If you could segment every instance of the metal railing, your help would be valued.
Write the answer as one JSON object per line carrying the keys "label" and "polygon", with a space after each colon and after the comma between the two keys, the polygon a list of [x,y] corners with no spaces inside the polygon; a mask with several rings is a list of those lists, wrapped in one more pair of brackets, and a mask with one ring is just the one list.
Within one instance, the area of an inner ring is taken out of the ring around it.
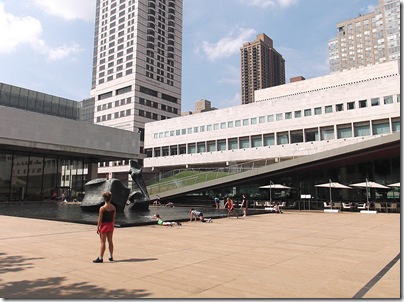
{"label": "metal railing", "polygon": [[[225,177],[231,175],[240,173],[263,167],[276,162],[274,159],[267,159],[263,160],[258,160],[254,161],[246,162],[239,164],[232,165],[228,167],[220,168],[212,170],[202,169],[193,169],[175,170],[165,173],[163,178],[161,180],[153,184],[147,185],[147,189],[150,195],[154,195],[163,192],[179,188]],[[170,180],[164,180],[164,178],[172,177],[179,173],[185,171],[194,171],[196,174],[184,177]]]}

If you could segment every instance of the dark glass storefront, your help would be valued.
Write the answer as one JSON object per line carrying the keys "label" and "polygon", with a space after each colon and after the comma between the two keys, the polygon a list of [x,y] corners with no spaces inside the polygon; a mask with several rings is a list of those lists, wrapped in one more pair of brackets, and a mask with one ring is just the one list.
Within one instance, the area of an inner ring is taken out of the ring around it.
{"label": "dark glass storefront", "polygon": [[37,154],[22,153],[16,152],[5,152],[0,150],[0,201],[11,201],[30,200],[34,201],[51,199],[54,192],[58,196],[64,195],[68,200],[74,198],[79,199],[84,191],[84,184],[90,180],[88,174],[88,168],[83,159],[73,158],[51,157],[48,155],[41,156]]}
{"label": "dark glass storefront", "polygon": [[[367,179],[387,186],[400,181],[401,174],[399,148],[397,148],[389,155],[382,153],[369,157],[365,155],[349,159],[344,159],[331,163],[326,163],[319,165],[309,165],[288,171],[273,173],[261,178],[243,182],[233,186],[225,186],[211,190],[205,190],[188,194],[189,199],[197,199],[212,204],[212,196],[231,196],[237,201],[241,200],[241,194],[247,194],[251,202],[269,200],[269,189],[259,189],[260,186],[267,185],[271,182],[288,186],[292,189],[272,190],[272,199],[281,202],[286,201],[288,205],[295,204],[294,208],[309,209],[322,209],[324,201],[330,201],[330,189],[316,187],[317,184],[327,183],[331,180],[346,185],[363,182]],[[366,193],[371,202],[398,202],[400,198],[400,188],[382,189],[368,189],[367,194],[365,189],[352,187],[352,189],[331,189],[332,201],[359,203],[366,201]],[[177,198],[171,198],[170,201],[180,203],[184,196]],[[310,195],[310,200],[302,199],[302,195]]]}

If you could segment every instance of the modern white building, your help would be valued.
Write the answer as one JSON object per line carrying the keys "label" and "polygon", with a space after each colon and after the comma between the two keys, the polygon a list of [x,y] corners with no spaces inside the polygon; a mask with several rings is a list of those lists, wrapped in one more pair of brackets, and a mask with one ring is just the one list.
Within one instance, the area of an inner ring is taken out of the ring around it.
{"label": "modern white building", "polygon": [[[151,121],[165,119],[180,116],[181,112],[182,37],[182,0],[97,0],[96,9],[93,70],[91,96],[95,100],[94,123],[102,125],[141,133],[141,151],[138,159],[141,164],[144,156],[143,145],[144,124]],[[123,179],[128,179],[128,161],[123,162],[101,162],[99,172],[108,174],[112,177]]]}
{"label": "modern white building", "polygon": [[310,155],[400,131],[400,61],[392,61],[385,63],[346,71],[260,90],[255,91],[255,103],[243,105],[155,122],[147,123],[145,130],[145,148],[148,156],[144,161],[144,167],[158,172],[170,170],[197,167],[204,168],[219,167],[251,161],[267,161],[277,162],[296,157]]}
{"label": "modern white building", "polygon": [[329,56],[330,72],[332,73],[349,69],[392,61],[400,59],[400,0],[379,0],[379,4],[372,13],[361,15],[357,17],[337,24],[337,37],[329,41],[328,45],[329,51]]}

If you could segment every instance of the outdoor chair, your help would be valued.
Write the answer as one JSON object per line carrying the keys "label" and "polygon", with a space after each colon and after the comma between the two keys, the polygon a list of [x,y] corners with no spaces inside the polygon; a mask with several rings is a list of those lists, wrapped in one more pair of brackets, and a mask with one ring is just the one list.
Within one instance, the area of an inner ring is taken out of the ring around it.
{"label": "outdoor chair", "polygon": [[375,210],[378,212],[382,212],[383,211],[383,207],[382,207],[381,203],[375,203],[374,206],[375,206]]}
{"label": "outdoor chair", "polygon": [[282,209],[284,209],[286,206],[286,202],[285,201],[283,202],[280,204],[279,203],[279,208]]}
{"label": "outdoor chair", "polygon": [[387,208],[387,212],[392,211],[397,212],[398,209],[397,204],[398,203],[391,203]]}
{"label": "outdoor chair", "polygon": [[292,202],[294,203],[288,204],[287,208],[289,208],[287,209],[294,208],[292,209],[296,208],[297,204],[296,205],[296,201]]}
{"label": "outdoor chair", "polygon": [[342,204],[342,208],[343,210],[347,210],[350,211],[351,209],[351,204],[343,202]]}
{"label": "outdoor chair", "polygon": [[331,205],[329,203],[325,202],[323,202],[324,207],[325,209],[330,208],[331,208]]}
{"label": "outdoor chair", "polygon": [[333,205],[333,209],[341,209],[341,202],[334,202]]}
{"label": "outdoor chair", "polygon": [[255,201],[255,206],[258,207],[263,207],[263,202],[257,201]]}
{"label": "outdoor chair", "polygon": [[365,202],[361,204],[358,204],[357,209],[360,210],[366,210],[367,208],[367,203]]}
{"label": "outdoor chair", "polygon": [[272,207],[273,205],[273,203],[269,201],[265,201],[264,203],[264,207]]}

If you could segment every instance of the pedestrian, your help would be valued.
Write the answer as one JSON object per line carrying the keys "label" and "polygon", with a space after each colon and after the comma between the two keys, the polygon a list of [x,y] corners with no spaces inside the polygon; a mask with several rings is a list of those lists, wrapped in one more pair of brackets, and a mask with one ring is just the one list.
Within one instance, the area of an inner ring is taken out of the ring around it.
{"label": "pedestrian", "polygon": [[278,202],[275,202],[274,207],[273,207],[275,212],[278,213],[282,213],[283,215],[283,211],[280,209],[279,204]]}
{"label": "pedestrian", "polygon": [[159,196],[155,201],[154,199],[153,206],[161,206],[160,200]]}
{"label": "pedestrian", "polygon": [[224,206],[225,209],[227,206],[228,212],[228,218],[230,218],[230,214],[232,211],[234,215],[235,214],[238,219],[238,215],[234,208],[234,204],[231,198],[229,197],[227,197],[227,200]]}
{"label": "pedestrian", "polygon": [[245,195],[246,194],[242,194],[242,202],[240,207],[243,209],[243,217],[246,217],[248,206],[248,200]]}
{"label": "pedestrian", "polygon": [[220,207],[220,200],[217,196],[213,198],[215,199],[214,200],[216,209],[219,209]]}
{"label": "pedestrian", "polygon": [[197,217],[200,221],[205,222],[211,223],[212,221],[212,219],[211,218],[205,219],[202,212],[200,211],[194,210],[196,209],[191,208],[190,213],[190,222],[192,222],[193,217],[195,222],[197,219]]}
{"label": "pedestrian", "polygon": [[157,215],[154,215],[154,219],[157,220],[157,224],[159,225],[168,226],[174,226],[176,224],[179,226],[183,225],[179,222],[174,222],[164,221],[161,219],[159,214],[155,214]]}
{"label": "pedestrian", "polygon": [[106,240],[108,240],[109,251],[110,253],[109,261],[113,261],[113,250],[114,252],[113,237],[114,225],[116,217],[116,210],[115,206],[111,204],[112,196],[111,192],[108,191],[104,193],[103,192],[102,196],[104,200],[104,205],[100,207],[97,225],[97,233],[100,237],[101,248],[100,246],[100,253],[99,257],[92,261],[95,263],[103,263],[103,256],[106,249]]}

